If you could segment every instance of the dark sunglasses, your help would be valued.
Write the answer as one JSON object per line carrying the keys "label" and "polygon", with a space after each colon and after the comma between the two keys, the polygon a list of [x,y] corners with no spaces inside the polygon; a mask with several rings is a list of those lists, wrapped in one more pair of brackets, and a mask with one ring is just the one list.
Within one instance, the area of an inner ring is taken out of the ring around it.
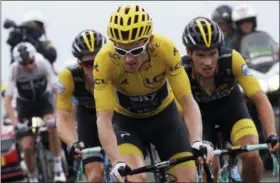
{"label": "dark sunglasses", "polygon": [[79,63],[82,67],[91,68],[93,67],[93,60],[87,60],[89,61],[85,61],[81,62],[81,60]]}
{"label": "dark sunglasses", "polygon": [[129,54],[136,57],[137,56],[141,54],[146,48],[147,45],[149,41],[149,38],[145,43],[144,45],[134,48],[130,50],[127,50],[114,46],[115,50],[117,53],[118,54],[121,56],[125,56]]}
{"label": "dark sunglasses", "polygon": [[22,60],[24,61],[20,62],[20,65],[25,66],[32,65],[34,63],[34,59],[28,59],[26,60]]}

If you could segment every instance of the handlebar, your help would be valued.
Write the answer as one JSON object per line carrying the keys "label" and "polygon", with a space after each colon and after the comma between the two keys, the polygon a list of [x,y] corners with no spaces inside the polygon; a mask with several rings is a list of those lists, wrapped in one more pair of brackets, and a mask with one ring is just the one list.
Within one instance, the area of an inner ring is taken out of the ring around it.
{"label": "handlebar", "polygon": [[183,157],[167,161],[160,162],[153,165],[144,166],[130,171],[125,171],[121,173],[122,176],[133,175],[148,172],[154,172],[158,170],[166,170],[176,165],[187,161],[196,160],[197,158],[196,156],[192,155],[184,157]]}
{"label": "handlebar", "polygon": [[[149,172],[162,172],[166,171],[174,166],[184,162],[193,160],[197,160],[198,157],[202,156],[202,154],[207,153],[207,151],[206,147],[201,147],[199,153],[194,153],[194,155],[187,156],[171,160],[167,161],[160,162],[153,165],[144,166],[133,170],[121,170],[120,173],[122,177],[126,177],[128,175],[132,175]],[[203,167],[206,173],[207,178],[207,182],[213,182],[214,177],[211,170],[210,166],[205,163],[204,162]]]}
{"label": "handlebar", "polygon": [[[230,155],[228,156],[237,155],[246,152],[254,151],[259,150],[268,150],[268,145],[265,143],[261,144],[249,145],[241,146],[237,146],[226,148],[228,149],[220,150],[221,149],[214,150],[214,156],[219,156]],[[279,175],[279,159],[276,153],[271,153],[271,155],[273,162],[273,175],[275,176]],[[277,142],[277,138],[276,140],[276,143],[274,142],[270,142],[276,144]]]}

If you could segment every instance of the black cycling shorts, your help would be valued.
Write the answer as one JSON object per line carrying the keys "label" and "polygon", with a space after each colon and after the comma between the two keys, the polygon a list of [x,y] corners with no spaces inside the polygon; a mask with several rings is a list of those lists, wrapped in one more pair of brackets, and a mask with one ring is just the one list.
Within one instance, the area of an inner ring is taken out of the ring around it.
{"label": "black cycling shorts", "polygon": [[142,151],[142,155],[146,156],[146,145],[150,143],[154,145],[158,152],[159,156],[162,161],[167,160],[176,155],[183,152],[191,152],[191,148],[187,131],[185,125],[183,121],[180,117],[175,102],[173,102],[161,112],[154,116],[146,118],[138,119],[131,117],[125,116],[119,113],[115,113],[113,122],[114,124],[114,128],[118,141],[118,145],[125,144],[131,144],[137,147]]}
{"label": "black cycling shorts", "polygon": [[[32,117],[38,117],[42,118],[46,115],[55,113],[54,112],[54,99],[53,94],[49,93],[46,93],[37,100],[35,102],[31,101],[28,101],[17,98],[16,103],[16,109],[18,116],[18,121],[22,123],[28,120],[28,126],[31,127],[31,121]],[[28,133],[20,135],[23,136],[24,136],[28,135],[28,136],[32,135],[32,131],[30,130]]]}
{"label": "black cycling shorts", "polygon": [[[97,127],[96,120],[96,114],[95,110],[86,108],[82,106],[77,106],[77,123],[78,137],[79,141],[81,141],[85,144],[85,148],[97,147],[101,147],[101,144],[99,140]],[[103,155],[101,154],[97,154],[93,156],[88,156],[84,159],[83,160],[84,165],[91,162],[103,162]]]}
{"label": "black cycling shorts", "polygon": [[234,125],[237,129],[236,133],[241,133],[238,131],[243,130],[242,135],[250,134],[255,135],[255,127],[252,121],[245,102],[243,95],[241,93],[232,91],[234,92],[231,95],[222,99],[211,104],[199,104],[202,115],[203,123],[203,139],[211,142],[217,145],[218,140],[219,140],[215,129],[215,125],[219,125],[223,140],[229,142],[233,143],[232,136],[234,132],[233,132]]}

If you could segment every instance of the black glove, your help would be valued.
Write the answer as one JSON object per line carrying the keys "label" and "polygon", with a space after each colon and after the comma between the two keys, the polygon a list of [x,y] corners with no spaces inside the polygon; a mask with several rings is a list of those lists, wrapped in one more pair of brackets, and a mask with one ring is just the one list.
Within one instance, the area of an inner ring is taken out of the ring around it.
{"label": "black glove", "polygon": [[77,159],[79,156],[80,158],[82,154],[82,150],[84,147],[84,143],[80,141],[76,141],[78,142],[73,143],[69,151],[69,154],[72,158]]}
{"label": "black glove", "polygon": [[275,135],[269,135],[266,140],[266,143],[271,145],[272,148],[278,143],[280,142],[280,137],[279,137]]}

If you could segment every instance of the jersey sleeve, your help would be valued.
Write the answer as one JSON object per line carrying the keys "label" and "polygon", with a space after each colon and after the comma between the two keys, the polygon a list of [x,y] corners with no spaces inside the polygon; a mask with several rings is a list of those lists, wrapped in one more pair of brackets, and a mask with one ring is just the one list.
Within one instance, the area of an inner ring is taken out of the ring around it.
{"label": "jersey sleeve", "polygon": [[112,74],[114,70],[110,62],[111,62],[109,58],[108,57],[108,52],[102,48],[97,55],[94,62],[93,76],[95,85],[94,88],[94,94],[96,109],[96,111],[99,111],[114,110],[115,106],[115,89],[113,85],[112,78]]}
{"label": "jersey sleeve", "polygon": [[16,73],[15,70],[16,69],[15,66],[16,62],[15,64],[12,64],[8,78],[7,87],[5,91],[5,96],[13,96],[14,91],[16,88],[15,73]]}
{"label": "jersey sleeve", "polygon": [[259,83],[255,76],[254,77],[250,70],[242,56],[237,51],[233,50],[232,55],[232,66],[233,74],[245,92],[245,93],[248,97],[253,95],[260,90],[261,90],[260,84]]}
{"label": "jersey sleeve", "polygon": [[165,52],[164,50],[164,60],[166,60],[167,66],[167,76],[171,87],[176,99],[179,100],[182,96],[186,96],[191,94],[191,90],[190,83],[187,73],[186,73],[182,64],[181,56],[177,48],[173,42],[169,40],[168,39],[164,45]]}
{"label": "jersey sleeve", "polygon": [[56,105],[57,109],[62,111],[66,111],[70,112],[72,108],[72,100],[74,88],[74,84],[72,75],[69,69],[65,69],[59,74],[58,79],[58,80],[55,84],[56,87],[59,91],[59,93],[57,97],[57,101]]}

